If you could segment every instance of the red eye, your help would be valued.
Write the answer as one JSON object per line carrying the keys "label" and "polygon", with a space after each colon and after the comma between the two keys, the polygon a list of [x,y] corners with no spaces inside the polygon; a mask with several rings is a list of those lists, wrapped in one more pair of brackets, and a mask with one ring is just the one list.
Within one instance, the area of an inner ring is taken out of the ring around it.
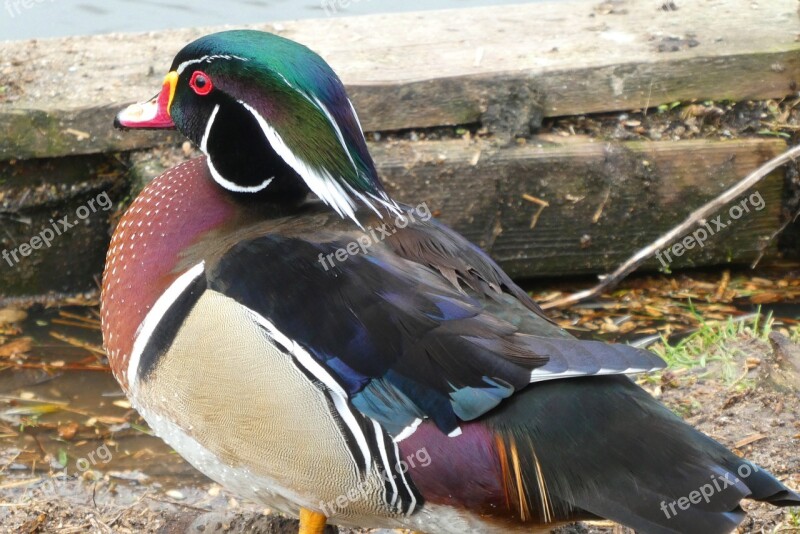
{"label": "red eye", "polygon": [[202,71],[194,71],[190,80],[190,87],[194,90],[196,94],[203,96],[208,94],[213,88],[213,84],[210,77]]}

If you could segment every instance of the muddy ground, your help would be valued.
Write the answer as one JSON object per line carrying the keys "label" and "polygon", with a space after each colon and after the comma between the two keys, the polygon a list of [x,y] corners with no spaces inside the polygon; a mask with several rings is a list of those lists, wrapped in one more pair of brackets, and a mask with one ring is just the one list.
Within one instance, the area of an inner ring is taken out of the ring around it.
{"label": "muddy ground", "polygon": [[[38,533],[119,532],[175,533],[244,532],[296,532],[296,523],[234,497],[198,473],[149,432],[106,371],[97,328],[95,307],[72,307],[66,310],[0,310],[0,409],[0,532]],[[792,488],[800,489],[800,347],[788,339],[800,340],[798,325],[800,284],[795,270],[764,276],[734,274],[639,278],[596,301],[553,313],[558,322],[585,338],[641,340],[656,332],[676,340],[665,356],[673,364],[667,372],[642,379],[641,384],[694,426],[767,469]],[[745,502],[748,517],[739,532],[800,532],[800,512]],[[626,532],[624,528],[605,522],[579,524],[558,530],[560,534]],[[699,333],[707,346],[698,351],[707,362],[690,360],[674,347]],[[773,305],[785,316],[781,319],[762,314],[759,325],[754,325],[750,305]],[[555,299],[566,289],[549,286],[534,293],[539,300]]]}

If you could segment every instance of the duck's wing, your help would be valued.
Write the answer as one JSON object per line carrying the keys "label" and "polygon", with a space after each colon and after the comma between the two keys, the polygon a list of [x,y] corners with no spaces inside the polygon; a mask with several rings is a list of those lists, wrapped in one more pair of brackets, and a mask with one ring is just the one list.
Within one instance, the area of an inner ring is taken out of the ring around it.
{"label": "duck's wing", "polygon": [[430,268],[437,272],[456,289],[480,301],[486,311],[511,323],[524,333],[548,337],[573,339],[570,335],[550,319],[536,302],[506,274],[498,264],[485,252],[452,229],[440,223],[432,217],[420,218],[418,210],[405,207],[409,224],[398,227],[395,220],[384,223],[386,236],[384,244],[399,256]]}
{"label": "duck's wing", "polygon": [[450,228],[429,217],[429,220],[415,220],[402,228],[389,224],[385,244],[398,255],[404,258],[435,269],[458,289],[470,289],[481,296],[491,299],[498,299],[498,295],[507,294],[512,296],[533,313],[543,319],[550,321],[541,308],[481,249]]}
{"label": "duck's wing", "polygon": [[[281,345],[304,371],[365,415],[379,422],[395,439],[405,437],[423,418],[431,418],[444,433],[459,433],[459,422],[479,417],[531,382],[576,376],[641,372],[663,367],[663,362],[652,353],[630,347],[531,333],[494,313],[489,307],[502,308],[502,300],[480,299],[460,291],[436,270],[400,256],[383,243],[374,242],[365,254],[360,251],[356,234],[346,234],[320,241],[315,238],[272,234],[240,241],[206,269],[208,289],[224,294],[246,307],[268,336]],[[543,321],[530,307],[520,306],[514,314],[529,316],[518,324]]]}

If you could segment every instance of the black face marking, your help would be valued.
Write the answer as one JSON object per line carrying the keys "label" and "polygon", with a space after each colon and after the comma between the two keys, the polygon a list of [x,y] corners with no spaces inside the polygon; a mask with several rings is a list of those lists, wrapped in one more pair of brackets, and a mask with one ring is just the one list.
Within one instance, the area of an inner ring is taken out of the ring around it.
{"label": "black face marking", "polygon": [[221,99],[218,110],[214,116],[210,128],[206,125],[208,134],[204,146],[213,167],[222,178],[240,188],[256,188],[271,178],[274,178],[265,189],[271,194],[287,197],[305,196],[308,192],[308,188],[297,174],[276,152],[266,138],[255,117],[243,105],[230,99]]}
{"label": "black face marking", "polygon": [[146,343],[141,355],[137,371],[138,380],[146,381],[155,369],[172,344],[185,319],[191,312],[201,296],[207,288],[206,276],[199,276],[191,283],[169,307],[160,320]]}

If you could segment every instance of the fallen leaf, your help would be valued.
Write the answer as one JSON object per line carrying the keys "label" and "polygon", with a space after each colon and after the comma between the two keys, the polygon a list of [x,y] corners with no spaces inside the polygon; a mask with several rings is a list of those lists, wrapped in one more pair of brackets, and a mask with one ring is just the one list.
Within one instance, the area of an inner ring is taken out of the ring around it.
{"label": "fallen leaf", "polygon": [[62,404],[45,403],[41,404],[26,406],[22,406],[9,409],[2,412],[2,415],[9,416],[34,416],[57,412],[63,409],[66,406]]}
{"label": "fallen leaf", "polygon": [[13,308],[5,308],[0,310],[0,324],[11,324],[21,322],[27,318],[27,312]]}
{"label": "fallen leaf", "polygon": [[767,291],[763,291],[756,294],[751,297],[751,302],[755,304],[764,304],[778,302],[784,300],[784,296],[779,293]]}
{"label": "fallen leaf", "polygon": [[13,340],[1,346],[0,347],[0,357],[7,357],[5,358],[14,357],[23,354],[31,350],[32,346],[32,338],[26,337],[22,337]]}
{"label": "fallen leaf", "polygon": [[75,436],[80,426],[75,422],[70,422],[69,424],[59,425],[57,430],[59,437],[67,441],[72,440]]}

